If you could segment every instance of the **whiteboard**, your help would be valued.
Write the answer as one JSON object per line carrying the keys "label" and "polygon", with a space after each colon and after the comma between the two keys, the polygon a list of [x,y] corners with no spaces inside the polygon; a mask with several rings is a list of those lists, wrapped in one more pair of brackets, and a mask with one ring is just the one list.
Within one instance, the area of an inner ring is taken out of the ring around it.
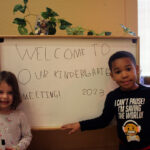
{"label": "whiteboard", "polygon": [[20,107],[26,114],[30,123],[33,128],[58,128],[62,125],[68,123],[75,122],[96,117],[102,113],[106,94],[118,86],[112,81],[107,63],[109,58],[114,52],[122,50],[130,51],[137,59],[137,42],[133,42],[133,38],[76,38],[63,37],[39,38],[33,37],[31,38],[5,38],[3,42],[0,45],[1,66],[1,70],[7,70],[13,72],[17,77],[23,101]]}

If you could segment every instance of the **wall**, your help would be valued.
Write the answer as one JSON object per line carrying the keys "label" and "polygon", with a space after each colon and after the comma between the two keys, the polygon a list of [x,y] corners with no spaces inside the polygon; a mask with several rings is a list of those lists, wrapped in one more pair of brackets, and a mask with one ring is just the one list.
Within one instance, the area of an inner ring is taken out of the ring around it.
{"label": "wall", "polygon": [[[34,14],[40,15],[40,12],[45,11],[47,7],[51,8],[58,13],[60,17],[65,19],[73,24],[74,27],[79,26],[80,26],[86,29],[93,29],[95,32],[100,33],[103,31],[111,31],[113,36],[118,35],[118,36],[122,35],[126,35],[123,31],[120,25],[121,24],[123,24],[130,28],[135,32],[137,33],[137,0],[91,0],[73,0],[69,1],[63,0],[45,0],[41,2],[40,0],[30,0],[28,3],[28,7],[31,13]],[[6,0],[2,2],[1,1],[0,10],[0,18],[1,22],[0,27],[0,35],[18,35],[17,27],[18,26],[12,23],[12,22],[14,18],[24,16],[20,13],[13,14],[13,8],[16,4],[20,3],[24,0]],[[32,25],[33,27],[35,23],[35,17],[30,17],[29,20],[31,21]],[[61,35],[63,35],[67,33],[61,31],[56,34]]]}

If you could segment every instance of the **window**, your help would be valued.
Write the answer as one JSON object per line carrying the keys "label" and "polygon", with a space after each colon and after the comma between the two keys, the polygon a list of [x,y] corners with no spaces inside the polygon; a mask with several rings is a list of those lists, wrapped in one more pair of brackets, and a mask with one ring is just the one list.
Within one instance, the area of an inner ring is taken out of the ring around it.
{"label": "window", "polygon": [[140,53],[141,75],[142,77],[149,76],[150,78],[150,0],[138,0],[138,32],[140,39]]}

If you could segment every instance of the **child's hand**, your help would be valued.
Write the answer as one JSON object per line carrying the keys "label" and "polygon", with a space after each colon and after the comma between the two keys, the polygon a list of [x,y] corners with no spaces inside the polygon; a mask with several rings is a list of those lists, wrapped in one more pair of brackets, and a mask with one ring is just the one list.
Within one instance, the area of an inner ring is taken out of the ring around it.
{"label": "child's hand", "polygon": [[67,133],[70,134],[71,134],[79,130],[80,128],[80,123],[79,122],[75,123],[69,124],[64,125],[61,127],[63,131],[64,130],[70,129],[71,130]]}

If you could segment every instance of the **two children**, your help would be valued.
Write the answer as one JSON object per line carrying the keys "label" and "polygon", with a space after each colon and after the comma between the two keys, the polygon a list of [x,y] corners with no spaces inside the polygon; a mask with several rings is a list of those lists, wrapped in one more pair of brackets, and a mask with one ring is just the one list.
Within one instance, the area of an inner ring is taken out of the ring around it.
{"label": "two children", "polygon": [[[73,133],[80,129],[83,131],[88,130],[102,128],[106,127],[111,121],[115,115],[117,122],[117,127],[118,135],[120,139],[120,150],[150,150],[150,123],[149,119],[150,113],[150,88],[149,88],[137,83],[137,75],[139,71],[138,67],[136,66],[136,62],[134,57],[131,53],[124,51],[119,51],[112,55],[109,60],[109,66],[111,73],[112,78],[119,86],[118,88],[112,91],[107,95],[102,115],[96,118],[75,123],[69,124],[62,126],[62,129],[70,129],[69,134]],[[20,104],[21,100],[18,84],[16,78],[13,74],[9,72],[4,71],[0,73],[0,139],[4,139],[6,143],[7,150],[25,150],[28,146],[32,138],[30,128],[26,118],[23,112],[16,110],[17,106]]]}
{"label": "two children", "polygon": [[102,128],[106,127],[111,121],[115,115],[117,122],[117,129],[118,135],[120,139],[120,145],[119,150],[150,150],[150,123],[149,119],[150,113],[150,88],[149,88],[137,83],[137,75],[139,71],[138,67],[136,65],[136,61],[133,55],[126,51],[119,51],[111,56],[108,63],[111,74],[112,79],[120,86],[112,91],[107,95],[102,115],[96,118],[75,123],[69,124],[62,126],[62,130],[70,129],[69,134],[73,133],[80,129],[81,131]]}
{"label": "two children", "polygon": [[14,74],[10,72],[5,71],[1,71],[3,72],[0,72],[0,140],[6,141],[5,142],[5,144],[6,150],[25,150],[29,145],[32,138],[31,132],[29,124],[25,115],[22,111],[16,109],[21,102],[21,98],[18,84],[17,80]]}

